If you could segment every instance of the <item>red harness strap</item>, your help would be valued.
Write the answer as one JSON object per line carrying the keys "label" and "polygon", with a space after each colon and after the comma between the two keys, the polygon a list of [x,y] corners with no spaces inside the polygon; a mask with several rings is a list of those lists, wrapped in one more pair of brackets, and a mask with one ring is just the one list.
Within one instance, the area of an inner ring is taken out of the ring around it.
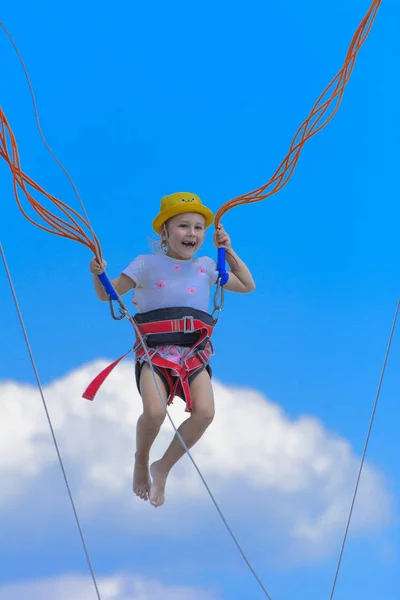
{"label": "red harness strap", "polygon": [[102,384],[108,376],[121,360],[131,352],[131,350],[126,353],[104,369],[101,373],[99,373],[86,389],[82,397],[89,400],[93,401],[96,394],[98,390]]}
{"label": "red harness strap", "polygon": [[[211,338],[214,327],[190,316],[179,319],[173,319],[136,324],[145,344],[147,335],[167,333],[200,333],[197,341],[190,349],[189,356],[180,365],[163,358],[152,348],[146,347],[151,363],[159,368],[167,379],[169,391],[168,404],[172,402],[175,395],[183,396],[186,402],[186,410],[191,411],[191,397],[189,383],[189,376],[193,374],[208,363],[212,353],[211,344],[207,343],[203,350],[194,350],[205,340]],[[127,356],[128,352],[108,366],[94,379],[84,392],[83,397],[89,400],[93,400],[99,388],[111,372],[123,358]],[[137,360],[146,360],[146,351],[138,335],[136,333],[136,342],[134,350]]]}
{"label": "red harness strap", "polygon": [[[209,361],[212,351],[209,343],[205,348],[193,355],[188,356],[183,362],[183,364],[178,364],[162,357],[150,348],[149,354],[151,363],[155,366],[158,367],[168,382],[169,395],[167,401],[167,405],[171,404],[175,396],[182,397],[186,403],[186,409],[189,413],[192,408],[191,396],[189,382],[189,377],[205,366]],[[136,356],[137,360],[141,359],[146,361],[146,354],[142,345],[137,351]]]}

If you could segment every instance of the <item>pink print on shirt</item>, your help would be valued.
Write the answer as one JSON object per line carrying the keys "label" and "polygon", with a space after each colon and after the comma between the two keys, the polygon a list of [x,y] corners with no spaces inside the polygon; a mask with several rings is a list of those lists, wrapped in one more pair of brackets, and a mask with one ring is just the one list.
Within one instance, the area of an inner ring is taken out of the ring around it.
{"label": "pink print on shirt", "polygon": [[160,290],[164,289],[166,284],[165,283],[163,280],[161,280],[156,283],[156,287],[159,291]]}
{"label": "pink print on shirt", "polygon": [[199,273],[202,274],[206,274],[206,269],[202,266],[200,266],[198,270]]}
{"label": "pink print on shirt", "polygon": [[190,352],[190,348],[173,345],[165,345],[163,346],[157,346],[156,351],[161,357],[166,359],[174,363],[179,364],[183,361]]}
{"label": "pink print on shirt", "polygon": [[194,294],[196,293],[196,288],[192,287],[189,287],[187,291],[189,292],[187,293]]}
{"label": "pink print on shirt", "polygon": [[175,271],[179,271],[181,269],[180,265],[177,265],[177,264],[173,266],[173,268]]}

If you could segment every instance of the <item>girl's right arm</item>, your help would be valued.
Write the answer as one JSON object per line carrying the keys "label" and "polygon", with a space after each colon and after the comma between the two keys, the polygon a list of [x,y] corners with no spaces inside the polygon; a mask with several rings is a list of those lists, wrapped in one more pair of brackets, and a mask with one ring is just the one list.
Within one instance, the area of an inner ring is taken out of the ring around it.
{"label": "girl's right arm", "polygon": [[[98,262],[97,258],[93,258],[90,262],[90,270],[93,275],[94,288],[99,299],[104,302],[108,300],[108,296],[103,286],[97,276],[104,272],[107,263],[104,260],[102,267]],[[136,287],[136,283],[131,278],[124,274],[119,276],[110,282],[120,297],[132,289]]]}

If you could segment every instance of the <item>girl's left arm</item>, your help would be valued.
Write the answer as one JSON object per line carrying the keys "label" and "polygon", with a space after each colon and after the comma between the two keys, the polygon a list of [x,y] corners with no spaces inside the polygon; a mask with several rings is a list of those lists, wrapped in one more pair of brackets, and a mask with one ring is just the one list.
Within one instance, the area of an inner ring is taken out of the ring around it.
{"label": "girl's left arm", "polygon": [[224,288],[229,291],[240,293],[249,293],[255,290],[255,283],[250,271],[246,265],[232,249],[230,238],[224,229],[222,225],[220,225],[214,234],[214,244],[218,247],[224,247],[226,250],[226,260],[231,270],[229,273],[229,279]]}
{"label": "girl's left arm", "polygon": [[241,293],[249,293],[255,290],[256,285],[249,269],[246,265],[232,249],[226,252],[226,260],[231,270],[229,273],[229,278],[224,287],[226,290]]}

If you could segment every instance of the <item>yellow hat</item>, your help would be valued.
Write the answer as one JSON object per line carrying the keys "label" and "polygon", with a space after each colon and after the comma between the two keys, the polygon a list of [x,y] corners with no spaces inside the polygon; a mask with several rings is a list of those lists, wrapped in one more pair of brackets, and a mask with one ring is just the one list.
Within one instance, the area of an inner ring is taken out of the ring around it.
{"label": "yellow hat", "polygon": [[206,220],[206,227],[210,226],[214,220],[214,215],[208,208],[203,205],[200,199],[197,195],[186,192],[180,192],[165,196],[161,199],[160,212],[153,221],[153,228],[159,235],[161,232],[162,225],[170,218],[179,214],[190,212],[202,214]]}

